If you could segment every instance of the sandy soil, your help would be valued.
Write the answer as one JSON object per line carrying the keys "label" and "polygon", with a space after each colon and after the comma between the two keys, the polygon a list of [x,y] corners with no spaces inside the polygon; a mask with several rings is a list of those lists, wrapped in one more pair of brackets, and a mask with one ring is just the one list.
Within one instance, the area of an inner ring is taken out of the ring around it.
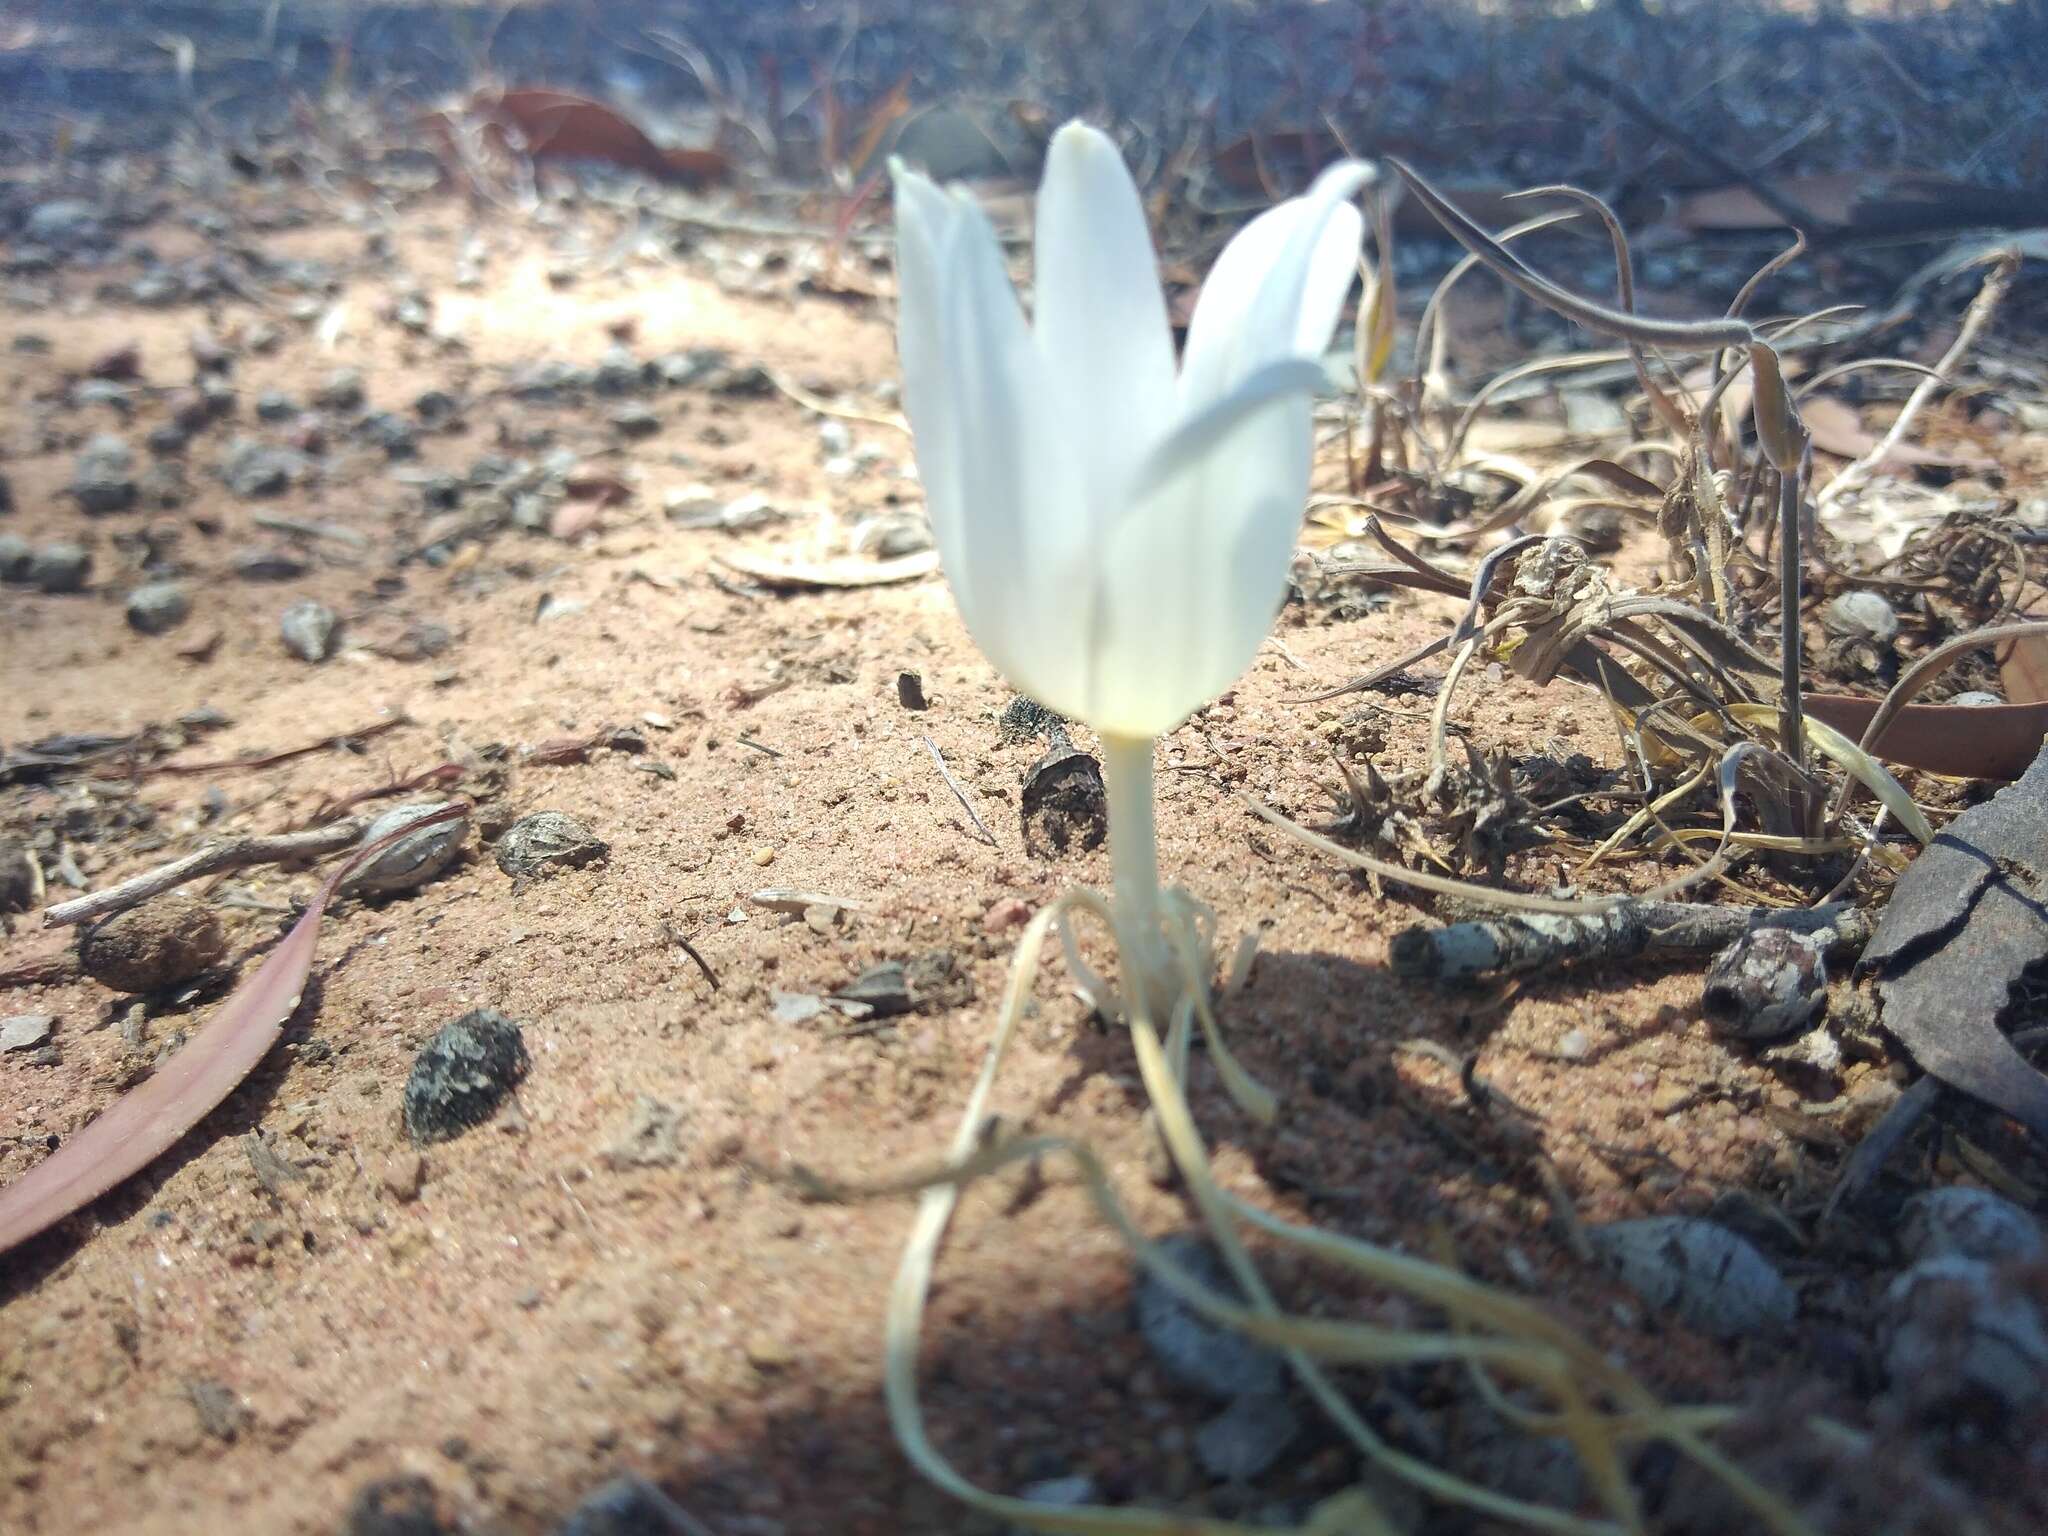
{"label": "sandy soil", "polygon": [[[941,581],[794,596],[752,592],[714,563],[738,545],[793,559],[842,542],[849,524],[918,500],[903,436],[853,423],[875,461],[841,475],[812,415],[785,397],[656,391],[657,433],[622,443],[598,403],[550,407],[505,396],[504,371],[549,359],[594,363],[623,326],[638,357],[712,345],[875,411],[894,366],[887,305],[733,278],[739,248],[592,265],[560,287],[546,230],[493,219],[480,288],[453,286],[468,221],[451,201],[423,205],[381,244],[325,214],[263,243],[343,272],[341,337],[283,316],[274,353],[247,350],[248,306],[213,313],[241,404],[190,444],[188,505],[87,519],[62,494],[83,437],[116,430],[137,447],[192,371],[186,340],[205,312],[98,302],[94,287],[127,269],[60,269],[47,306],[7,308],[4,464],[18,507],[0,532],[89,540],[97,564],[85,595],[5,592],[0,740],[137,728],[211,706],[230,720],[178,754],[191,762],[278,751],[405,712],[400,730],[256,772],[8,789],[11,829],[55,826],[93,888],[147,868],[209,834],[293,826],[323,802],[453,761],[493,816],[565,811],[610,844],[602,863],[514,881],[474,837],[463,865],[408,896],[344,902],[328,920],[310,997],[256,1075],[167,1159],[0,1266],[0,1530],[331,1532],[366,1483],[404,1473],[426,1478],[456,1529],[537,1533],[617,1470],[645,1471],[717,1533],[932,1532],[976,1528],[910,1473],[890,1442],[878,1392],[882,1300],[910,1211],[803,1204],[771,1174],[796,1162],[847,1176],[883,1176],[939,1150],[978,1065],[1019,919],[1072,883],[1107,884],[1105,851],[1035,858],[1021,838],[1019,786],[1042,745],[1005,740],[996,723],[1010,696],[967,639]],[[1249,819],[1235,790],[1315,820],[1329,808],[1328,741],[1383,734],[1382,763],[1412,766],[1428,739],[1425,697],[1292,703],[1436,632],[1451,606],[1406,594],[1346,622],[1297,606],[1240,686],[1161,745],[1164,863],[1262,952],[1226,1023],[1247,1064],[1285,1103],[1272,1129],[1241,1118],[1198,1062],[1196,1102],[1227,1186],[1276,1211],[1417,1249],[1443,1236],[1475,1272],[1539,1297],[1675,1396],[1769,1398],[1821,1345],[1709,1341],[1653,1316],[1563,1242],[1529,1146],[1471,1108],[1451,1067],[1403,1043],[1443,1046],[1523,1107],[1582,1220],[1807,1200],[1828,1185],[1860,1114],[1811,1114],[1814,1098],[1885,1101],[1882,1064],[1826,1081],[1777,1072],[1705,1030],[1692,971],[1593,972],[1467,996],[1398,983],[1384,967],[1388,936],[1422,916]],[[1350,1455],[1314,1435],[1255,1488],[1210,1484],[1188,1442],[1209,1411],[1162,1377],[1130,1320],[1130,1261],[1057,1169],[970,1198],[942,1260],[925,1372],[934,1432],[967,1473],[1001,1489],[1084,1472],[1104,1495],[1237,1514],[1281,1511],[1353,1474]],[[1190,1222],[1181,1194],[1154,1183],[1134,1064],[1049,960],[999,1100],[1005,1116],[1090,1140],[1149,1231]],[[123,1041],[125,1001],[84,979],[6,991],[3,1011],[56,1014],[54,1062],[0,1059],[0,1182],[107,1106],[156,1048],[204,1019],[229,980],[152,1005],[140,1047]],[[533,455],[536,430],[632,487],[570,541],[502,531],[441,565],[398,561],[433,515],[391,470],[465,470],[486,452]],[[392,467],[333,420],[320,482],[269,502],[240,501],[210,471],[230,435],[282,438],[250,405],[267,388],[304,400],[339,365],[363,369],[371,408],[405,412],[430,387],[467,398],[459,427],[422,434],[419,461]],[[491,1125],[420,1151],[400,1127],[400,1094],[416,1050],[444,1021],[485,1005],[521,1022],[533,1067]],[[1477,740],[1617,758],[1598,696],[1495,680],[1462,713]],[[917,1011],[863,1032],[834,1015],[780,1023],[776,994],[832,992],[878,962],[942,955],[954,978]],[[1446,1458],[1492,1476],[1444,1375],[1371,1386],[1376,1419],[1438,1426]],[[756,491],[797,518],[742,536],[672,527],[662,495],[700,481],[725,500]],[[195,612],[163,637],[132,632],[121,603],[151,545],[182,574]],[[141,348],[135,416],[61,403],[67,380],[124,342]],[[278,612],[309,595],[345,616],[350,642],[321,666],[283,651]],[[1428,1320],[1388,1297],[1355,1297],[1283,1257],[1274,1272],[1289,1294],[1390,1321]],[[1788,1274],[1824,1289],[1875,1285],[1876,1268],[1789,1245]],[[637,723],[646,749],[544,764],[533,747]],[[749,901],[770,884],[858,900],[862,910],[808,920]],[[311,894],[313,873],[251,870],[222,889],[276,906]],[[236,552],[296,546],[312,568],[284,585],[238,579]],[[383,318],[402,273],[433,298],[440,345]],[[280,933],[277,914],[223,907],[241,971]],[[419,662],[375,652],[413,620],[448,626],[454,646]],[[257,512],[346,525],[364,547],[266,533]],[[8,968],[64,950],[30,915],[0,952]],[[673,1113],[674,1142],[634,1161],[647,1099]],[[996,838],[980,842],[932,763],[930,739]],[[140,233],[168,260],[205,242],[169,222]],[[251,1134],[304,1176],[264,1181]],[[574,232],[598,251],[624,227],[597,213]],[[900,702],[901,672],[920,674],[927,710]]]}

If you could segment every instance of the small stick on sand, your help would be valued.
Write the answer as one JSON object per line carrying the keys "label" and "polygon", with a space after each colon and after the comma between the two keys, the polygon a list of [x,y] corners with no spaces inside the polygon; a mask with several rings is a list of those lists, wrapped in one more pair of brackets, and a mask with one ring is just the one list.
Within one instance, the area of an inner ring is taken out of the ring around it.
{"label": "small stick on sand", "polygon": [[1829,952],[1859,951],[1871,936],[1872,919],[1860,909],[1845,904],[1806,910],[1660,902],[1630,903],[1584,915],[1536,914],[1458,922],[1441,928],[1413,927],[1393,937],[1389,960],[1395,973],[1406,978],[1467,981],[1514,974],[1566,963],[1713,954],[1750,930],[1772,926],[1808,933],[1830,932]]}
{"label": "small stick on sand", "polygon": [[177,886],[215,874],[260,865],[315,858],[351,847],[359,840],[368,822],[363,819],[348,819],[306,831],[251,837],[212,845],[120,883],[46,908],[43,914],[44,927],[74,925],[131,908]]}

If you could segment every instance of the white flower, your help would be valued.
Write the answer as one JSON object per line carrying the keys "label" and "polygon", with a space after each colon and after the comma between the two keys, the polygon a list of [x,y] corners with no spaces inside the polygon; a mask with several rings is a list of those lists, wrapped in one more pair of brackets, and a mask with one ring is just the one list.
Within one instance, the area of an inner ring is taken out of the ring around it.
{"label": "white flower", "polygon": [[1054,135],[1039,196],[1035,240],[1035,318],[1027,325],[987,218],[968,194],[896,166],[900,344],[907,407],[936,541],[961,613],[982,652],[1023,693],[1110,736],[1152,738],[1222,692],[1250,665],[1280,603],[1309,482],[1311,399],[1323,376],[1319,364],[1356,271],[1363,219],[1349,201],[1371,173],[1355,161],[1331,167],[1307,194],[1266,211],[1231,239],[1202,288],[1178,373],[1155,257],[1138,192],[1112,140],[1077,122]]}

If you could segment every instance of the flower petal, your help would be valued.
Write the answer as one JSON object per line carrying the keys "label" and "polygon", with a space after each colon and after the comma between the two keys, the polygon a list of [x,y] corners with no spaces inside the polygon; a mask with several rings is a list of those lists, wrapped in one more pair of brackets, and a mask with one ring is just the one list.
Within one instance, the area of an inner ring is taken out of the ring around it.
{"label": "flower petal", "polygon": [[956,224],[953,202],[928,179],[891,158],[890,168],[896,191],[898,302],[898,351],[904,375],[905,409],[912,426],[919,473],[925,489],[928,515],[935,529],[945,526],[948,539],[957,540],[962,507],[957,471],[956,428],[942,332],[947,270],[940,262],[940,249]]}
{"label": "flower petal", "polygon": [[1190,326],[1177,393],[1182,417],[1215,403],[1260,365],[1286,354],[1318,356],[1327,344],[1355,271],[1355,257],[1362,234],[1362,219],[1348,201],[1372,175],[1369,165],[1347,160],[1325,170],[1308,193],[1280,204],[1253,220],[1226,245],[1204,282]]}
{"label": "flower petal", "polygon": [[1280,607],[1308,487],[1311,407],[1322,370],[1305,359],[1291,358],[1262,365],[1234,391],[1187,423],[1147,457],[1130,510],[1113,528],[1107,542],[1104,624],[1096,638],[1101,676],[1085,718],[1098,729],[1158,735],[1222,692],[1249,666]]}
{"label": "flower petal", "polygon": [[1175,410],[1174,354],[1155,253],[1138,191],[1115,143],[1097,129],[1072,121],[1053,135],[1038,199],[1035,238],[1035,333],[1067,422],[1072,449],[1083,463],[1082,481],[1093,501],[1088,514],[1097,521],[1111,511],[1143,447],[1164,432]]}
{"label": "flower petal", "polygon": [[1062,447],[1063,422],[1053,406],[1047,368],[1022,315],[992,228],[968,193],[954,192],[948,240],[937,254],[947,290],[941,323],[956,463],[958,515],[932,523],[941,558],[970,632],[988,659],[1019,689],[1065,714],[1075,710],[1086,671],[1081,649],[1085,587],[1073,578],[1091,559],[1057,515],[1080,497],[1074,457]]}

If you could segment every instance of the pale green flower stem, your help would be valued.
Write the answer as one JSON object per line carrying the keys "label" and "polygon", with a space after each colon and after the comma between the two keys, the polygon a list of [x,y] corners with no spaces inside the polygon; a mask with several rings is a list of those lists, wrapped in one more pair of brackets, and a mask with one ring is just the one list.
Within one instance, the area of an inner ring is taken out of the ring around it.
{"label": "pale green flower stem", "polygon": [[1156,835],[1154,785],[1154,737],[1102,735],[1109,817],[1109,837],[1113,874],[1114,910],[1126,992],[1131,1009],[1161,1023],[1171,1016],[1179,988],[1174,972],[1172,952],[1164,937]]}

